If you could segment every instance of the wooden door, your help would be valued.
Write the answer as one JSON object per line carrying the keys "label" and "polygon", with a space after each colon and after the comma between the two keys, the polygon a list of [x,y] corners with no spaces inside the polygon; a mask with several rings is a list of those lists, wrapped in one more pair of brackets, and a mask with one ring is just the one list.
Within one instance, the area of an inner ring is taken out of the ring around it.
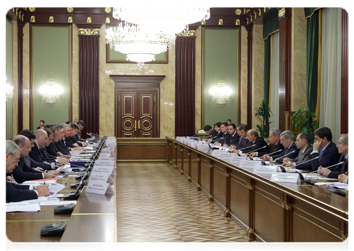
{"label": "wooden door", "polygon": [[117,90],[117,98],[118,96],[117,105],[118,115],[117,124],[117,133],[118,137],[140,138],[141,137],[157,137],[158,117],[157,90]]}

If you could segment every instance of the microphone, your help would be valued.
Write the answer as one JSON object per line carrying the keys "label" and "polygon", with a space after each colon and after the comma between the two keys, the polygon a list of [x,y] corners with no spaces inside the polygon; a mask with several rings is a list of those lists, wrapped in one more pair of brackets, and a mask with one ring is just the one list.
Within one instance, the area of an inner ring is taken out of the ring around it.
{"label": "microphone", "polygon": [[279,159],[281,158],[285,158],[284,157],[289,155],[297,151],[295,150],[292,151],[284,155],[277,158],[272,162],[274,162]]}
{"label": "microphone", "polygon": [[253,152],[257,152],[256,151],[267,147],[269,145],[266,145],[264,146],[254,150]]}
{"label": "microphone", "polygon": [[269,156],[279,152],[283,151],[283,149],[279,149],[276,151],[272,152],[266,155],[268,155]]}
{"label": "microphone", "polygon": [[[239,151],[242,150],[246,149],[251,148],[256,145],[254,143],[253,145],[239,149],[238,148]],[[237,153],[238,156],[241,156],[241,154]],[[235,150],[237,150],[236,148]]]}
{"label": "microphone", "polygon": [[[293,167],[295,168],[300,165],[310,162],[315,159],[318,159],[320,157],[318,156],[314,158],[304,162],[297,164],[294,166]],[[317,171],[317,170],[316,169],[316,171]]]}
{"label": "microphone", "polygon": [[[344,163],[344,161],[342,161],[338,163],[327,167],[323,167],[322,169],[327,169],[335,166],[340,165]],[[311,173],[317,172],[319,170],[317,170],[307,173],[307,175]]]}

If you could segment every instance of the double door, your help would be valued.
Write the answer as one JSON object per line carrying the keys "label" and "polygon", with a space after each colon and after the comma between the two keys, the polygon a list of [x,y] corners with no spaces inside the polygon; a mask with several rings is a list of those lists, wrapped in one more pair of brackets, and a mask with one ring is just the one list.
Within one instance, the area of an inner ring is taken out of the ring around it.
{"label": "double door", "polygon": [[158,102],[157,104],[158,96],[157,98],[158,93],[157,90],[121,90],[117,89],[117,108],[118,112],[117,117],[117,133],[118,137],[141,138],[148,137],[157,137],[158,123]]}

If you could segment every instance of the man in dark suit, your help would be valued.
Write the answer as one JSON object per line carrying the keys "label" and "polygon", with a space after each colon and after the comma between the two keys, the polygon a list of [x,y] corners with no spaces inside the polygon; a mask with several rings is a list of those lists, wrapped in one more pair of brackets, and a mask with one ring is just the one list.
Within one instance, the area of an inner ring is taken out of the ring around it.
{"label": "man in dark suit", "polygon": [[222,136],[221,131],[221,122],[218,122],[214,124],[214,128],[212,132],[207,139],[207,142],[211,142],[214,139],[220,135],[220,137]]}
{"label": "man in dark suit", "polygon": [[64,132],[63,126],[59,125],[57,127],[59,130],[58,140],[55,143],[55,145],[60,152],[66,155],[69,155],[71,151],[71,149],[70,148],[65,146],[63,139],[65,137]]}
{"label": "man in dark suit", "polygon": [[[327,127],[323,127],[316,129],[314,133],[315,135],[315,141],[313,145],[313,150],[310,155],[311,159],[312,159],[311,164],[312,170],[315,171],[321,166],[322,167],[326,167],[330,166],[339,162],[340,157],[341,157],[339,153],[335,143],[332,142],[332,135],[331,130]],[[318,155],[319,159],[315,159]]]}
{"label": "man in dark suit", "polygon": [[220,145],[220,141],[221,143],[224,139],[228,139],[229,135],[228,134],[227,128],[228,130],[228,124],[226,122],[222,122],[220,127],[220,131],[217,136],[217,137],[212,140],[211,143],[215,143],[213,144],[221,146]]}
{"label": "man in dark suit", "polygon": [[279,154],[275,154],[271,156],[264,155],[261,159],[268,161],[273,161],[273,160],[277,163],[283,163],[283,158],[287,157],[290,158],[295,158],[298,156],[299,150],[296,146],[295,143],[295,138],[294,134],[290,131],[285,131],[280,134],[280,141],[284,148],[283,152]]}
{"label": "man in dark suit", "polygon": [[243,150],[237,150],[233,152],[240,153],[247,153],[252,152],[256,150],[258,150],[258,152],[263,152],[267,153],[270,151],[268,145],[262,137],[259,137],[257,130],[253,129],[249,129],[247,133],[247,136],[248,142],[246,146],[246,147],[250,147]]}
{"label": "man in dark suit", "polygon": [[337,179],[340,174],[348,173],[348,134],[342,134],[339,139],[337,147],[339,154],[341,154],[342,155],[339,161],[339,162],[343,161],[344,163],[340,165],[338,165],[328,169],[321,166],[318,169],[318,173],[328,177],[331,178],[335,178]]}
{"label": "man in dark suit", "polygon": [[[279,153],[283,151],[284,150],[284,146],[280,143],[280,138],[281,130],[276,128],[274,128],[270,130],[269,135],[269,150],[270,150],[269,154],[275,153]],[[251,157],[261,157],[268,154],[266,153],[268,152],[252,152],[248,155]]]}
{"label": "man in dark suit", "polygon": [[238,133],[240,137],[239,141],[237,145],[231,145],[230,148],[231,149],[241,150],[246,147],[247,147],[248,142],[249,142],[247,138],[247,133],[249,129],[247,125],[245,124],[239,124],[237,128],[237,133]]}
{"label": "man in dark suit", "polygon": [[236,129],[236,125],[231,123],[227,125],[227,123],[222,123],[221,127],[222,126],[226,126],[224,127],[228,130],[224,132],[224,137],[222,140],[218,141],[217,140],[214,144],[218,146],[229,146],[239,141],[239,136],[237,133]]}
{"label": "man in dark suit", "polygon": [[[46,196],[50,195],[48,187],[49,187],[49,184],[44,185],[31,188],[35,190],[30,190],[30,186],[21,185],[17,185],[11,182],[6,181],[6,202],[16,202],[25,200],[36,199],[40,196]],[[20,158],[20,148],[16,144],[16,143],[10,140],[6,140],[6,173],[12,173]]]}
{"label": "man in dark suit", "polygon": [[209,137],[213,131],[213,128],[209,125],[205,125],[203,129],[207,135],[208,133]]}
{"label": "man in dark suit", "polygon": [[[299,155],[295,158],[291,159],[289,158],[284,158],[283,161],[283,165],[290,167],[295,166],[299,164],[307,161],[310,160],[310,154],[313,150],[311,143],[310,145],[311,139],[311,138],[309,134],[304,132],[298,134],[295,142],[296,146],[299,150]],[[311,163],[309,162],[298,166],[297,169],[311,169]]]}
{"label": "man in dark suit", "polygon": [[[43,173],[36,170],[32,169],[31,165],[31,161],[28,159],[28,155],[31,150],[31,145],[29,139],[22,135],[17,135],[13,140],[20,148],[20,158],[18,164],[12,172],[12,176],[17,183],[21,183],[28,180],[34,180],[36,179],[51,178],[52,176],[57,174],[57,171],[53,170],[48,172],[51,174],[45,173]],[[34,168],[40,167],[38,166],[34,166]]]}
{"label": "man in dark suit", "polygon": [[79,134],[79,129],[77,125],[72,123],[70,126],[71,128],[71,137],[69,137],[69,139],[74,146],[76,143],[76,146],[86,147],[87,145],[87,143],[81,140],[77,140],[75,136]]}

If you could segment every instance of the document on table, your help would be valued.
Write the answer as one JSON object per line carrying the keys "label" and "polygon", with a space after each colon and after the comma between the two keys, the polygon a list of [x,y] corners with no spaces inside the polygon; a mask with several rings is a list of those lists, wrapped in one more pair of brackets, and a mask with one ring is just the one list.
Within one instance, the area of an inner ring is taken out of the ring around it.
{"label": "document on table", "polygon": [[56,200],[58,201],[49,200],[48,201],[44,201],[40,202],[40,205],[43,206],[56,206],[61,205],[72,204],[72,203],[76,204],[78,202],[76,201],[62,201]]}
{"label": "document on table", "polygon": [[38,203],[31,203],[24,201],[23,202],[11,203],[6,203],[6,212],[35,212],[40,211],[40,204]]}
{"label": "document on table", "polygon": [[65,188],[65,185],[56,183],[51,183],[53,184],[50,184],[48,188],[49,188],[49,191],[51,195],[55,195],[56,194]]}
{"label": "document on table", "polygon": [[348,184],[339,182],[316,182],[315,185],[325,185],[329,187],[337,188],[343,190],[347,190],[349,189]]}
{"label": "document on table", "polygon": [[336,180],[338,179],[330,178],[326,177],[316,173],[308,173],[310,174],[305,174],[304,177],[305,179],[320,180]]}

